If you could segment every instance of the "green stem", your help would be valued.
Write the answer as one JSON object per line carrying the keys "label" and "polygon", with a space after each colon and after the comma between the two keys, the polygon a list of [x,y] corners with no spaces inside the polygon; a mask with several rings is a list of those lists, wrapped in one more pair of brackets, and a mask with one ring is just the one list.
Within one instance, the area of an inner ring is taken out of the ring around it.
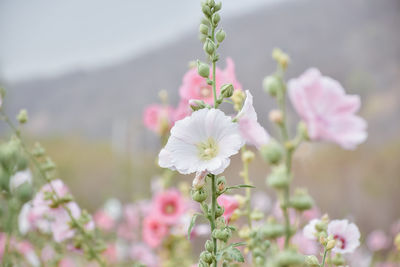
{"label": "green stem", "polygon": [[[212,174],[211,177],[211,190],[212,194],[211,213],[210,223],[211,225],[211,233],[213,232],[216,227],[215,219],[216,207],[217,203],[216,186],[216,180],[215,175]],[[214,245],[214,255],[216,258],[217,250],[217,239],[213,237],[212,236],[212,240]],[[213,266],[217,266],[217,260],[214,260],[213,262]]]}
{"label": "green stem", "polygon": [[[214,52],[212,59],[212,86],[214,102],[214,107],[217,108],[218,106],[217,100],[216,83],[216,62],[214,58],[216,52]],[[215,28],[213,24],[211,32],[211,39],[214,43],[215,41]]]}
{"label": "green stem", "polygon": [[[248,224],[250,229],[252,228],[251,211],[251,188],[246,188],[246,213],[248,221]],[[247,161],[243,161],[243,170],[242,174],[244,182],[244,184],[251,185],[251,183],[249,177],[249,164]],[[242,154],[246,151],[245,147],[243,147],[242,150]]]}
{"label": "green stem", "polygon": [[[38,171],[41,177],[49,184],[56,201],[60,201],[61,199],[57,192],[53,186],[50,179],[48,177],[44,172],[40,166],[40,164],[37,160],[32,154],[27,147],[22,138],[20,132],[13,124],[3,110],[0,110],[1,114],[3,117],[3,119],[13,131],[16,136],[20,141],[21,147],[31,160],[35,167]],[[92,240],[92,236],[87,233],[85,229],[75,218],[72,214],[71,210],[65,205],[61,205],[68,215],[71,221],[76,227],[81,234],[88,240]],[[88,243],[89,250],[94,258],[99,264],[101,266],[106,266],[104,262],[93,249],[92,245]]]}
{"label": "green stem", "polygon": [[324,247],[324,252],[322,262],[320,266],[320,267],[324,267],[325,265],[326,258],[328,250],[325,248]]}

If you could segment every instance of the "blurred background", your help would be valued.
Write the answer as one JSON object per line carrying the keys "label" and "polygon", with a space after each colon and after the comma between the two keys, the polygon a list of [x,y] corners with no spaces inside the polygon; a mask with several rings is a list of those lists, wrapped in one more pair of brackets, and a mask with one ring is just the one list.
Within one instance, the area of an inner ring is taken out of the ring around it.
{"label": "blurred background", "polygon": [[[171,103],[176,105],[178,101],[178,88],[191,60],[204,58],[201,44],[197,37],[197,30],[201,15],[199,0],[112,0],[27,1],[19,0],[0,0],[0,83],[8,90],[4,105],[8,113],[13,116],[22,108],[27,108],[30,118],[25,133],[30,140],[40,140],[58,165],[59,175],[64,179],[83,206],[93,210],[101,205],[106,198],[114,196],[127,201],[149,196],[151,179],[159,172],[154,161],[161,146],[158,137],[143,127],[142,113],[145,106],[158,101],[158,93],[162,88],[168,91]],[[290,54],[292,62],[287,77],[295,77],[309,67],[317,67],[324,74],[339,80],[349,93],[361,95],[363,106],[360,114],[368,120],[369,139],[355,151],[344,151],[334,145],[322,144],[304,144],[295,156],[295,185],[307,187],[323,212],[328,212],[332,218],[351,217],[365,232],[379,227],[387,231],[391,222],[400,217],[400,96],[400,0],[224,0],[222,11],[222,26],[228,35],[221,48],[222,59],[219,63],[223,69],[227,55],[235,61],[238,80],[255,95],[255,106],[261,122],[273,136],[276,130],[268,123],[268,111],[275,105],[261,87],[263,77],[274,71],[275,67],[270,55],[273,47],[279,47]],[[259,188],[274,196],[264,184],[268,166],[259,159],[252,165],[251,178]],[[240,161],[236,157],[227,176],[231,183],[239,182]],[[1,124],[1,138],[7,138],[7,129]],[[292,111],[289,117],[294,126],[298,119]],[[193,177],[183,177],[189,182]]]}

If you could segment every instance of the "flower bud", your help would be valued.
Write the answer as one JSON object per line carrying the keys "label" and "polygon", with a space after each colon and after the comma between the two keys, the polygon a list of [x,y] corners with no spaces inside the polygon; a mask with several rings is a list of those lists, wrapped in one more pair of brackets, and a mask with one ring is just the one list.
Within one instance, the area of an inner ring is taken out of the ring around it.
{"label": "flower bud", "polygon": [[278,124],[278,125],[283,123],[283,115],[281,111],[279,110],[274,109],[269,112],[269,120],[274,123]]}
{"label": "flower bud", "polygon": [[397,250],[399,250],[400,252],[400,233],[398,234],[397,234],[395,238],[394,243],[397,248]]}
{"label": "flower bud", "polygon": [[206,263],[200,259],[199,264],[198,262],[198,267],[208,267],[211,265],[207,263]]}
{"label": "flower bud", "polygon": [[211,253],[207,251],[203,251],[200,255],[200,259],[209,264],[212,263],[213,259],[213,257]]}
{"label": "flower bud", "polygon": [[205,4],[202,5],[202,10],[203,14],[207,16],[208,17],[210,17],[212,13],[210,7]]}
{"label": "flower bud", "polygon": [[334,248],[336,244],[336,242],[333,238],[333,240],[329,240],[327,243],[326,248],[326,250],[330,250]]}
{"label": "flower bud", "polygon": [[231,98],[234,104],[234,109],[238,111],[242,108],[243,104],[244,101],[246,97],[245,93],[241,90],[235,90]]}
{"label": "flower bud", "polygon": [[207,54],[211,56],[215,52],[216,48],[214,42],[208,38],[207,38],[206,42],[204,44],[203,49]]}
{"label": "flower bud", "polygon": [[208,26],[202,23],[201,23],[199,27],[199,32],[204,35],[208,35],[209,28],[208,27]]}
{"label": "flower bud", "polygon": [[243,226],[238,233],[238,234],[241,239],[245,239],[249,238],[250,234],[250,228],[247,226]]}
{"label": "flower bud", "polygon": [[28,115],[26,109],[22,109],[17,116],[17,119],[20,124],[23,124],[27,122],[28,120]]}
{"label": "flower bud", "polygon": [[220,10],[221,10],[222,4],[222,2],[219,2],[215,4],[214,8],[214,12],[216,12]]}
{"label": "flower bud", "polygon": [[219,21],[220,23],[221,18],[219,14],[217,13],[215,13],[212,17],[212,21],[215,26],[218,25]]}
{"label": "flower bud", "polygon": [[225,40],[226,34],[222,29],[219,29],[216,34],[216,39],[219,43],[223,42],[224,38]]}
{"label": "flower bud", "polygon": [[234,91],[234,88],[232,84],[225,84],[221,86],[221,95],[226,98],[228,98],[232,96]]}
{"label": "flower bud", "polygon": [[192,110],[195,111],[202,109],[206,107],[206,103],[205,102],[201,100],[191,99],[190,101],[189,99],[189,104]]}
{"label": "flower bud", "polygon": [[215,218],[217,218],[223,215],[224,213],[224,207],[217,205],[215,211]]}
{"label": "flower bud", "polygon": [[197,70],[199,75],[205,78],[208,78],[209,77],[210,69],[208,65],[208,64],[202,62],[198,60],[197,63]]}
{"label": "flower bud", "polygon": [[284,235],[285,231],[285,229],[283,225],[273,222],[263,225],[260,229],[261,235],[265,238],[271,239],[275,239],[279,237]]}
{"label": "flower bud", "polygon": [[193,189],[198,190],[204,187],[205,183],[205,178],[207,175],[207,171],[203,171],[201,172],[197,172],[192,184]]}
{"label": "flower bud", "polygon": [[218,177],[217,180],[217,188],[218,192],[222,192],[225,189],[226,185],[226,180],[224,176],[220,176],[222,177]]}
{"label": "flower bud", "polygon": [[24,203],[28,201],[32,198],[33,192],[32,184],[25,182],[16,189],[14,193],[21,202]]}
{"label": "flower bud", "polygon": [[252,151],[248,150],[247,150],[243,153],[242,154],[242,161],[246,163],[249,163],[253,161],[255,157],[255,155]]}
{"label": "flower bud", "polygon": [[336,266],[344,266],[345,264],[345,260],[341,254],[336,254],[332,259],[332,263]]}
{"label": "flower bud", "polygon": [[217,239],[221,240],[225,242],[229,239],[230,235],[230,233],[226,230],[228,229],[216,229],[212,232],[212,236]]}
{"label": "flower bud", "polygon": [[273,97],[277,96],[279,90],[280,92],[281,88],[281,84],[276,76],[267,76],[263,81],[263,87],[265,91]]}
{"label": "flower bud", "polygon": [[307,267],[319,267],[320,265],[318,260],[316,256],[312,255],[308,256],[305,257],[305,262]]}
{"label": "flower bud", "polygon": [[290,202],[290,206],[294,208],[299,211],[303,211],[311,209],[313,205],[313,200],[306,190],[302,189],[304,190],[297,189],[295,192],[295,194],[291,197]]}
{"label": "flower bud", "polygon": [[288,175],[286,166],[282,165],[278,165],[280,166],[273,167],[272,172],[267,178],[267,184],[272,187],[276,189],[282,189],[288,186],[290,181]]}
{"label": "flower bud", "polygon": [[271,140],[271,141],[261,147],[260,152],[260,153],[265,160],[271,164],[275,165],[279,163],[281,161],[284,152],[282,147],[279,143],[274,140]]}
{"label": "flower bud", "polygon": [[301,255],[293,251],[289,250],[286,250],[279,253],[276,258],[276,265],[280,267],[293,266],[298,266],[304,263],[305,260],[303,255]]}
{"label": "flower bud", "polygon": [[264,215],[264,213],[258,210],[255,210],[251,212],[250,215],[251,220],[258,221],[262,219],[263,219]]}
{"label": "flower bud", "polygon": [[300,137],[301,135],[301,138],[305,140],[309,140],[308,132],[306,124],[302,121],[298,124],[297,128],[297,132]]}
{"label": "flower bud", "polygon": [[191,196],[194,201],[201,202],[205,201],[207,198],[207,192],[202,188],[198,190],[192,190],[191,192]]}
{"label": "flower bud", "polygon": [[207,0],[207,5],[212,8],[213,7],[215,6],[215,1],[213,0]]}
{"label": "flower bud", "polygon": [[263,266],[265,263],[265,259],[263,257],[259,256],[258,256],[254,258],[256,259],[255,260],[256,266]]}
{"label": "flower bud", "polygon": [[205,244],[205,249],[209,252],[213,252],[214,250],[214,244],[211,240],[207,240]]}

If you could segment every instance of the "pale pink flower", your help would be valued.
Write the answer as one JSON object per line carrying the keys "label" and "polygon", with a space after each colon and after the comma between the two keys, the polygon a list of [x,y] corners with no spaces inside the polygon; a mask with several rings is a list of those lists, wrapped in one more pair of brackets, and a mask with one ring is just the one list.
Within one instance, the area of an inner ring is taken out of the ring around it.
{"label": "pale pink flower", "polygon": [[129,204],[124,207],[123,212],[123,220],[122,222],[118,227],[117,233],[119,237],[120,237],[127,240],[132,240],[136,238],[140,222],[139,217],[140,219],[140,212],[139,207],[133,204]]}
{"label": "pale pink flower", "polygon": [[115,222],[113,218],[107,213],[103,210],[100,210],[96,212],[93,217],[94,219],[95,225],[100,229],[106,231],[111,231],[115,225]]}
{"label": "pale pink flower", "polygon": [[347,95],[341,85],[336,81],[328,77],[322,76],[320,72],[316,69],[309,69],[298,78],[290,80],[288,84],[289,92],[289,96],[294,107],[307,126],[309,137],[313,140],[317,140],[333,142],[338,144],[345,149],[353,149],[359,144],[365,141],[367,137],[366,129],[367,125],[365,120],[354,114],[360,109],[360,99],[358,95]]}
{"label": "pale pink flower", "polygon": [[33,206],[36,207],[47,207],[51,205],[52,201],[49,199],[45,199],[45,194],[48,193],[53,192],[53,188],[57,194],[59,198],[65,197],[68,193],[69,195],[69,190],[67,186],[64,184],[62,180],[58,179],[54,180],[53,180],[49,183],[44,185],[35,196],[33,200]]}
{"label": "pale pink flower", "polygon": [[250,90],[246,90],[246,99],[241,110],[236,117],[238,121],[239,125],[240,132],[242,136],[246,141],[246,142],[259,148],[263,145],[267,144],[270,138],[268,134],[264,128],[258,123],[257,119],[257,115],[253,105],[253,97],[249,91]]}
{"label": "pale pink flower", "polygon": [[[213,95],[212,86],[208,85],[205,78],[201,77],[197,72],[197,68],[192,68],[184,75],[183,79],[182,84],[179,90],[181,99],[187,102],[192,99],[201,100],[209,104],[213,104]],[[242,89],[241,84],[237,81],[235,73],[235,68],[232,59],[228,58],[227,61],[227,65],[225,70],[216,69],[216,89],[217,95],[219,95],[221,85],[229,83],[233,85],[235,89]],[[212,75],[210,75],[210,79],[212,79]],[[209,71],[212,73],[212,70]]]}
{"label": "pale pink flower", "polygon": [[310,238],[305,237],[303,233],[299,232],[293,236],[291,240],[292,244],[294,244],[302,254],[309,255],[317,255],[319,251],[319,249],[318,244],[313,240],[308,239]]}
{"label": "pale pink flower", "polygon": [[150,247],[155,248],[159,246],[168,232],[168,228],[166,224],[157,217],[155,216],[150,215],[150,216],[145,217],[143,221],[143,226],[142,235],[143,239]]}
{"label": "pale pink flower", "polygon": [[348,220],[332,220],[328,225],[327,231],[328,235],[332,235],[337,242],[336,246],[331,250],[336,253],[340,253],[343,254],[348,253],[352,253],[360,244],[360,233],[358,227],[353,223],[349,223]]}
{"label": "pale pink flower", "polygon": [[42,248],[41,253],[41,259],[43,262],[47,262],[53,260],[56,254],[56,253],[54,249],[51,245],[46,245]]}
{"label": "pale pink flower", "polygon": [[192,111],[188,102],[189,101],[183,100],[181,100],[176,108],[174,109],[173,114],[173,121],[174,123],[188,116],[192,113]]}
{"label": "pale pink flower", "polygon": [[321,214],[318,208],[314,206],[312,209],[302,212],[302,217],[305,221],[309,221],[313,219],[315,219],[321,217]]}
{"label": "pale pink flower", "polygon": [[130,258],[135,261],[145,265],[145,266],[150,267],[158,267],[159,265],[159,261],[157,257],[152,251],[149,247],[144,244],[138,243],[139,244],[135,244],[131,247],[130,254]]}
{"label": "pale pink flower", "polygon": [[153,209],[154,215],[160,219],[163,223],[170,225],[178,222],[179,218],[181,217],[185,210],[185,202],[180,192],[174,189],[171,189],[163,192],[159,192],[154,198],[153,203]]}
{"label": "pale pink flower", "polygon": [[173,125],[173,121],[174,111],[172,107],[158,104],[153,104],[145,108],[143,115],[143,121],[146,127],[152,131],[158,134],[164,134],[165,131],[169,130],[172,125]]}
{"label": "pale pink flower", "polygon": [[27,241],[23,241],[17,244],[17,250],[20,254],[24,256],[25,260],[32,266],[40,266],[40,260],[35,251],[32,245],[32,244]]}
{"label": "pale pink flower", "polygon": [[171,168],[183,174],[206,171],[216,175],[222,173],[230,163],[230,156],[237,154],[244,143],[239,131],[237,123],[232,122],[231,118],[227,116],[221,111],[217,109],[209,109],[205,108],[192,113],[192,115],[177,122],[171,130],[171,135],[164,149],[162,149],[159,155],[159,165],[164,168]]}
{"label": "pale pink flower", "polygon": [[118,253],[116,244],[112,243],[110,243],[109,245],[108,243],[106,250],[102,253],[107,260],[108,263],[111,264],[116,264],[118,261]]}
{"label": "pale pink flower", "polygon": [[303,233],[304,237],[305,237],[311,240],[316,240],[317,238],[317,234],[316,225],[322,220],[316,219],[312,219],[303,229]]}
{"label": "pale pink flower", "polygon": [[368,247],[370,250],[375,252],[376,251],[387,249],[390,245],[390,241],[388,237],[383,230],[376,230],[372,232],[371,232],[368,237],[366,243]]}
{"label": "pale pink flower", "polygon": [[59,262],[58,267],[76,267],[78,266],[75,261],[71,258],[67,257],[65,257]]}
{"label": "pale pink flower", "polygon": [[239,203],[237,199],[233,196],[227,195],[221,195],[217,200],[218,204],[224,208],[224,212],[223,217],[228,223],[233,214],[235,210],[239,207]]}
{"label": "pale pink flower", "polygon": [[25,169],[27,170],[17,172],[11,177],[10,178],[10,189],[12,192],[14,191],[20,186],[25,183],[32,184],[32,174],[30,170],[29,169]]}

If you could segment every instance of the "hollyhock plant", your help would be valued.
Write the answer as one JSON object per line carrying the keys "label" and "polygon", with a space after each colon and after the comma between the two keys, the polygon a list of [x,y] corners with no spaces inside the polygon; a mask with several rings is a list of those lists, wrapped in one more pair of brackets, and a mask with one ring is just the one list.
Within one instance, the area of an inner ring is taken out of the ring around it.
{"label": "hollyhock plant", "polygon": [[354,114],[360,109],[360,98],[356,95],[347,95],[341,85],[336,81],[328,77],[322,76],[320,72],[316,69],[309,69],[298,78],[290,80],[288,84],[288,90],[290,99],[297,112],[307,125],[308,135],[311,140],[319,140],[332,142],[336,143],[345,149],[353,149],[358,145],[365,141],[367,137],[366,129],[367,125],[365,120]]}
{"label": "hollyhock plant", "polygon": [[143,239],[150,247],[155,248],[159,246],[168,232],[168,228],[166,224],[157,217],[151,214],[144,218],[143,222],[143,226],[142,235]]}
{"label": "hollyhock plant", "polygon": [[229,157],[237,153],[244,143],[239,131],[237,124],[232,122],[231,118],[225,115],[222,111],[215,109],[209,109],[205,108],[194,112],[189,117],[177,122],[171,130],[171,135],[165,147],[161,151],[159,155],[159,165],[164,168],[169,168],[174,169],[183,174],[188,174],[196,172],[208,171],[213,174],[221,174],[230,163]]}
{"label": "hollyhock plant", "polygon": [[224,208],[224,212],[222,216],[223,216],[226,221],[229,222],[233,214],[239,207],[239,202],[234,196],[226,195],[221,195],[217,200],[219,205],[223,207]]}
{"label": "hollyhock plant", "polygon": [[180,192],[174,189],[171,189],[166,191],[158,193],[154,198],[153,202],[154,216],[158,217],[162,221],[166,224],[170,225],[178,222],[179,219],[185,211],[186,208],[184,200]]}
{"label": "hollyhock plant", "polygon": [[[179,89],[181,99],[187,102],[192,99],[201,100],[209,104],[213,104],[213,95],[212,86],[209,85],[204,78],[199,75],[196,68],[192,68],[184,75],[183,79],[182,84]],[[242,89],[241,84],[237,81],[235,73],[235,68],[233,60],[227,57],[227,67],[223,70],[216,68],[216,82],[217,94],[219,94],[221,85],[226,84],[232,84],[236,90]]]}
{"label": "hollyhock plant", "polygon": [[332,251],[336,253],[340,253],[343,254],[348,253],[352,253],[360,244],[360,233],[357,226],[353,223],[349,223],[348,220],[332,220],[328,225],[327,231],[328,235],[332,235],[337,242],[335,246]]}
{"label": "hollyhock plant", "polygon": [[239,125],[240,132],[242,136],[246,141],[246,142],[259,148],[263,145],[266,145],[270,139],[268,134],[264,128],[258,123],[257,119],[257,115],[255,110],[253,106],[253,97],[249,91],[250,90],[246,90],[246,97],[245,101],[241,110],[236,117],[238,121]]}

